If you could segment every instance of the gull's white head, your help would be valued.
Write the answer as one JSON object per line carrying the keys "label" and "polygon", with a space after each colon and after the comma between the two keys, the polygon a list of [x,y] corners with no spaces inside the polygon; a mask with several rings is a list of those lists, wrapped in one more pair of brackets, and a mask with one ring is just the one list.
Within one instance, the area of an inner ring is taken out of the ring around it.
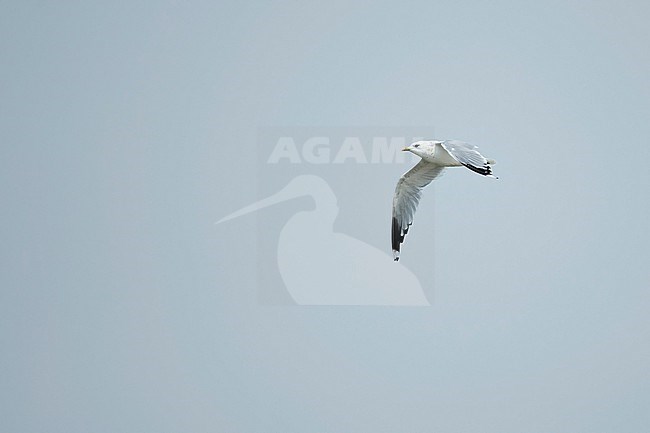
{"label": "gull's white head", "polygon": [[408,146],[402,149],[402,151],[408,151],[422,158],[431,157],[435,155],[436,144],[442,143],[439,141],[432,140],[430,141],[419,141],[415,142]]}

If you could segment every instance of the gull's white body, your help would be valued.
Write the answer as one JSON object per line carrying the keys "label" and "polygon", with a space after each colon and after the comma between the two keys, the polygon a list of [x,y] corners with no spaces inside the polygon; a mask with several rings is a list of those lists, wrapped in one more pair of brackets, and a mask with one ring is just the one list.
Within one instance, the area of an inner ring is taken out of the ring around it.
{"label": "gull's white body", "polygon": [[395,261],[399,260],[400,246],[411,224],[424,187],[441,174],[445,167],[451,167],[464,166],[479,174],[494,178],[490,165],[494,164],[494,160],[489,160],[479,153],[477,147],[464,142],[454,140],[434,141],[418,141],[403,149],[419,156],[423,159],[400,178],[396,187],[393,202],[391,237],[392,242],[393,256]]}

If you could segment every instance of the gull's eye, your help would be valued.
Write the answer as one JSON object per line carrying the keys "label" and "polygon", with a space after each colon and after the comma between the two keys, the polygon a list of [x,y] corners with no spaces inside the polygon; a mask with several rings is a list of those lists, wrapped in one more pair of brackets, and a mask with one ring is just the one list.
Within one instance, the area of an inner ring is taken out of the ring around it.
{"label": "gull's eye", "polygon": [[417,148],[421,145],[418,144],[414,144],[414,147]]}

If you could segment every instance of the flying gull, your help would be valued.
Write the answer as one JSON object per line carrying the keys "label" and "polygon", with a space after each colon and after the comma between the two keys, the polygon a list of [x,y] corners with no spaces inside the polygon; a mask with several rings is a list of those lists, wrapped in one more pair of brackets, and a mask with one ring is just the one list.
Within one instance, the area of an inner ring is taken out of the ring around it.
{"label": "flying gull", "polygon": [[421,196],[422,189],[442,173],[445,167],[464,166],[473,171],[484,176],[496,178],[492,173],[491,165],[496,164],[494,160],[487,159],[477,151],[478,147],[461,141],[453,140],[443,141],[418,141],[401,150],[408,151],[422,158],[415,166],[401,177],[397,184],[393,200],[392,219],[392,247],[394,260],[399,261],[400,246],[413,222],[414,214]]}

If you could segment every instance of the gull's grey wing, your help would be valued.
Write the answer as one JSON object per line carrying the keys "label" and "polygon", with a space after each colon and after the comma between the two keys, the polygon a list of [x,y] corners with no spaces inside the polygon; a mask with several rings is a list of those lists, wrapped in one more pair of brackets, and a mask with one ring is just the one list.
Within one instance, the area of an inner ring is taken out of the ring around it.
{"label": "gull's grey wing", "polygon": [[453,140],[446,140],[441,143],[442,147],[456,160],[461,164],[471,170],[482,175],[494,177],[490,165],[494,163],[486,158],[480,153],[478,151],[478,146],[473,145],[461,141]]}
{"label": "gull's grey wing", "polygon": [[409,227],[413,222],[414,215],[421,196],[421,190],[441,173],[444,167],[424,160],[422,160],[400,178],[397,184],[393,200],[392,219],[392,227],[391,234],[393,255],[395,261],[399,260],[400,246],[408,232]]}

